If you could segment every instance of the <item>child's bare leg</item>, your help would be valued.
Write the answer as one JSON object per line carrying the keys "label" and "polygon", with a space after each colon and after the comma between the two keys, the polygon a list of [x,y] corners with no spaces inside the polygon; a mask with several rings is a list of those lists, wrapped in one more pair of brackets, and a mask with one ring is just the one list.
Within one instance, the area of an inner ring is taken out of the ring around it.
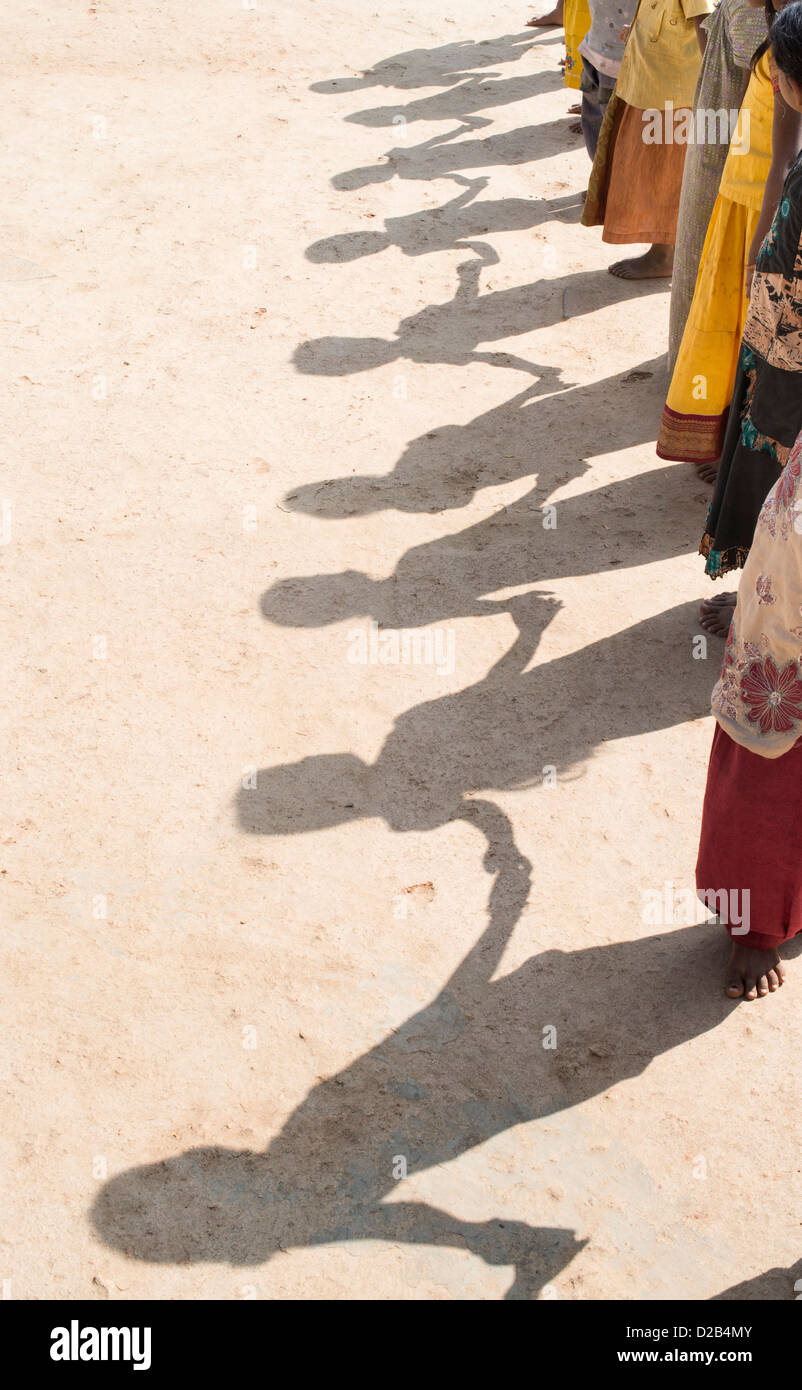
{"label": "child's bare leg", "polygon": [[666,278],[671,276],[673,269],[674,249],[673,245],[663,244],[654,244],[642,256],[630,258],[614,263],[609,268],[610,273],[622,279]]}

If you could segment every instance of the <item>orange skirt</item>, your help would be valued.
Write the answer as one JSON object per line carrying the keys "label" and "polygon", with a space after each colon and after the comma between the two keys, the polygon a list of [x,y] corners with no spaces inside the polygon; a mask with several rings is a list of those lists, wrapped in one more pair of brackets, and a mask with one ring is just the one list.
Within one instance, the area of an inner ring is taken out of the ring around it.
{"label": "orange skirt", "polygon": [[675,243],[681,186],[687,145],[683,143],[648,143],[644,141],[643,112],[613,96],[605,118],[606,129],[600,139],[582,222],[589,226],[603,224],[602,240],[609,243],[654,243],[671,245]]}

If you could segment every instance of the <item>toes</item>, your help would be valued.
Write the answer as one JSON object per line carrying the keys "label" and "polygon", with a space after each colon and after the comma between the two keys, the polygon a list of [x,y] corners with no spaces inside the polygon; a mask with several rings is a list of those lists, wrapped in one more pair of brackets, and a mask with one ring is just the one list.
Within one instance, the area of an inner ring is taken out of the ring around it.
{"label": "toes", "polygon": [[729,965],[725,992],[730,999],[742,998],[750,1001],[764,997],[780,988],[784,981],[784,970],[779,960],[765,969],[760,961],[754,957],[764,953],[735,951]]}
{"label": "toes", "polygon": [[726,637],[729,631],[731,616],[726,610],[723,615],[721,610],[705,612],[703,608],[700,612],[700,624],[709,634],[721,637]]}
{"label": "toes", "polygon": [[711,615],[701,618],[701,626],[711,635],[722,637],[726,637],[729,629],[729,625],[723,625],[719,619],[715,618]]}

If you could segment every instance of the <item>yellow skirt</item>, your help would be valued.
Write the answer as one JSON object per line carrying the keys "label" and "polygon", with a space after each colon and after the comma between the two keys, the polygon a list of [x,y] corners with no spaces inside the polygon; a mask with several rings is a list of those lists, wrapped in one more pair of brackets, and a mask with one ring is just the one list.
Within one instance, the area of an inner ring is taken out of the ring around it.
{"label": "yellow skirt", "polygon": [[565,0],[564,11],[564,20],[566,55],[564,75],[564,85],[570,88],[579,89],[582,70],[582,61],[578,46],[585,38],[591,27],[591,18],[587,0]]}
{"label": "yellow skirt", "polygon": [[699,463],[716,461],[720,456],[734,384],[748,302],[745,285],[747,257],[759,218],[759,211],[718,194],[704,244],[693,300],[673,374],[657,443],[657,455],[664,459]]}

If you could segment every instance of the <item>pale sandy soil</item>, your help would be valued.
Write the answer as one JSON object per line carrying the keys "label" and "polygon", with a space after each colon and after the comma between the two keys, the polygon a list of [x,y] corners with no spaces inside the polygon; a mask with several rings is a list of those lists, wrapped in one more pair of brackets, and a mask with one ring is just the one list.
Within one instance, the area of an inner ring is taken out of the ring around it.
{"label": "pale sandy soil", "polygon": [[[67,3],[13,7],[5,18],[2,273],[5,438],[3,568],[4,1214],[0,1271],[14,1298],[634,1299],[792,1296],[799,1270],[800,979],[766,1002],[733,1007],[720,992],[727,943],[714,927],[644,922],[646,892],[691,886],[720,646],[694,656],[704,578],[695,552],[707,497],[688,467],[659,464],[653,446],[664,390],[665,286],[627,287],[604,272],[618,253],[577,223],[588,166],[556,68],[560,35],[525,31],[526,6],[326,3]],[[454,665],[354,664],[347,657],[370,622],[454,636]]]}

